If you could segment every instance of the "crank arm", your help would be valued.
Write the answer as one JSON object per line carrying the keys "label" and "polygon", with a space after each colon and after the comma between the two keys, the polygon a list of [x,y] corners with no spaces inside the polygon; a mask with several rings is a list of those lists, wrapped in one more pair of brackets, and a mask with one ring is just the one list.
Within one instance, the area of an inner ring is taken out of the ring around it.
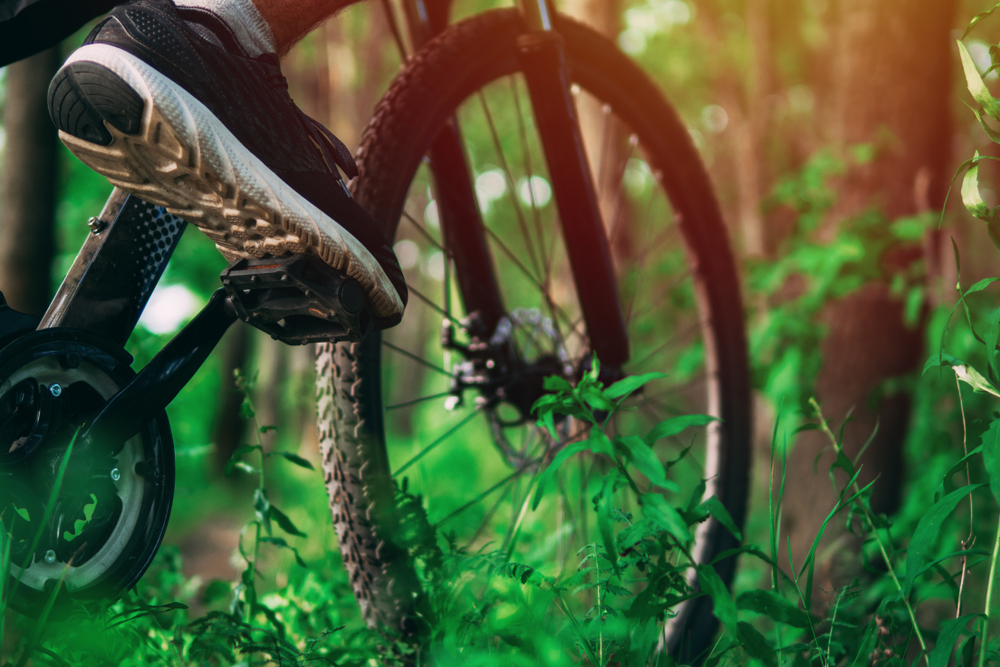
{"label": "crank arm", "polygon": [[230,326],[237,318],[233,305],[222,288],[213,294],[205,308],[179,333],[123,388],[110,399],[79,438],[82,444],[101,444],[116,451],[174,399],[202,365]]}

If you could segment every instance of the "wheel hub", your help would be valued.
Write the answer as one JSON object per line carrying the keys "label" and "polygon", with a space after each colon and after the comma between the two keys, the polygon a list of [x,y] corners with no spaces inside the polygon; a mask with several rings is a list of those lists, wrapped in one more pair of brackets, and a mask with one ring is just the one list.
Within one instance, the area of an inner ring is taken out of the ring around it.
{"label": "wheel hub", "polygon": [[488,339],[476,334],[482,329],[475,316],[462,323],[462,328],[470,334],[470,341],[466,346],[455,342],[455,329],[451,322],[446,321],[443,328],[442,341],[444,348],[459,352],[465,360],[454,365],[451,393],[446,406],[451,410],[463,404],[463,391],[471,387],[481,392],[477,400],[495,406],[505,404],[516,409],[516,417],[507,420],[494,411],[494,418],[503,426],[515,426],[533,419],[531,410],[536,400],[545,394],[544,378],[554,375],[571,378],[572,369],[560,337],[550,321],[536,309],[518,309],[503,318]]}

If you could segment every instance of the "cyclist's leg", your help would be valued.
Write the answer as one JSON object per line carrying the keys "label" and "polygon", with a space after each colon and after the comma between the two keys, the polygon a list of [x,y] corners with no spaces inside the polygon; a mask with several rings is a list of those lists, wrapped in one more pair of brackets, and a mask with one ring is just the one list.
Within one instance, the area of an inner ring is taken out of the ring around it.
{"label": "cyclist's leg", "polygon": [[[283,54],[295,43],[325,19],[358,0],[254,0],[254,4],[262,17],[273,33],[277,53]],[[228,2],[228,0],[201,0],[206,4],[220,4]],[[187,0],[195,3],[199,0]]]}
{"label": "cyclist's leg", "polygon": [[377,328],[397,324],[406,301],[406,286],[390,245],[365,212],[350,197],[336,167],[352,178],[357,172],[349,150],[325,128],[303,114],[289,97],[276,53],[335,10],[349,3],[342,0],[258,0],[219,0],[139,0],[114,8],[54,78],[49,95],[50,112],[69,150],[116,185],[199,225],[227,258],[279,256],[290,253],[310,253],[359,282],[365,290]]}

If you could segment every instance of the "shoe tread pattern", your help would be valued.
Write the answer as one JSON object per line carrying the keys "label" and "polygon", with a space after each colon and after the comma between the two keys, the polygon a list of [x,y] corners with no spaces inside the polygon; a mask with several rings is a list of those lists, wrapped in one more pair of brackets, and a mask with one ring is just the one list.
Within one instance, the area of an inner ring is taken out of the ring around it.
{"label": "shoe tread pattern", "polygon": [[[51,111],[65,145],[88,166],[105,176],[111,183],[199,226],[226,258],[281,256],[290,253],[311,253],[361,283],[366,290],[374,317],[389,318],[402,311],[402,304],[383,269],[368,249],[315,206],[295,196],[291,188],[258,162],[258,169],[247,165],[247,157],[234,152],[232,136],[223,136],[225,129],[208,121],[205,112],[187,95],[162,96],[167,100],[164,110],[142,102],[138,131],[131,122],[122,130],[109,121],[107,105],[97,106],[76,87],[64,85],[59,79],[72,80],[81,70],[93,78],[98,71],[111,88],[135,91],[119,74],[93,62],[83,60],[65,65],[51,88]],[[100,117],[110,141],[93,141],[95,134],[85,129],[97,124]],[[86,118],[89,124],[64,122],[75,117],[58,110],[84,108],[75,115]]]}

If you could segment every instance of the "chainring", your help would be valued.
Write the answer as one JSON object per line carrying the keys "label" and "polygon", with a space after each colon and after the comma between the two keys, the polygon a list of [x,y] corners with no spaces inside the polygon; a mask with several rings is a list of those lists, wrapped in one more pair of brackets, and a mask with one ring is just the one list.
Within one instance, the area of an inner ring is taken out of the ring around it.
{"label": "chainring", "polygon": [[172,505],[174,482],[173,442],[165,412],[160,414],[143,427],[139,434],[123,443],[80,443],[74,438],[83,425],[90,422],[108,400],[134,377],[130,356],[118,343],[83,329],[54,328],[27,333],[0,350],[0,519],[4,536],[10,543],[9,591],[11,607],[24,614],[36,616],[55,594],[54,611],[58,616],[77,606],[119,597],[142,577],[162,541]]}

